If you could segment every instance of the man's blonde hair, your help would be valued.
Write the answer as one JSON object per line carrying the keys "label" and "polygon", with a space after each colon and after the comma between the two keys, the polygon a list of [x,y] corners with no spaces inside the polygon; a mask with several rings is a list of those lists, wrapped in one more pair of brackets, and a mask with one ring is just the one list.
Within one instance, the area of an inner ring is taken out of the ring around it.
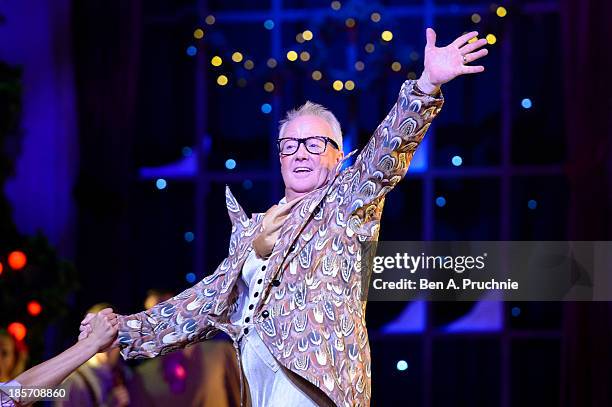
{"label": "man's blonde hair", "polygon": [[298,117],[309,115],[318,117],[326,121],[330,126],[332,130],[332,134],[330,138],[337,143],[340,151],[342,151],[342,130],[339,122],[333,113],[323,106],[319,104],[310,101],[306,101],[303,105],[295,109],[293,109],[287,112],[285,118],[279,122],[279,138],[282,138],[288,124],[292,120]]}

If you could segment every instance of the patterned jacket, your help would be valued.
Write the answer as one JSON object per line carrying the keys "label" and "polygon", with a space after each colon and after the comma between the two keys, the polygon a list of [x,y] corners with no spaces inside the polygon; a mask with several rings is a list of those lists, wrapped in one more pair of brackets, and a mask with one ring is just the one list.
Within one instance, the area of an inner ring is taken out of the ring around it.
{"label": "patterned jacket", "polygon": [[[339,171],[348,156],[339,163],[327,184],[309,194],[293,208],[282,229],[269,261],[260,303],[254,313],[255,328],[270,351],[282,365],[308,380],[327,394],[337,406],[369,406],[371,394],[371,369],[369,344],[365,321],[365,302],[361,299],[362,283],[361,242],[378,239],[380,220],[386,194],[404,177],[414,153],[443,103],[442,95],[434,97],[420,91],[413,80],[404,82],[396,103],[352,165]],[[232,226],[228,255],[213,273],[182,293],[148,310],[134,315],[120,317],[119,338],[124,358],[153,357],[211,337],[220,330],[235,339],[241,329],[229,321],[237,306],[241,284],[236,284],[264,214],[254,214],[250,219],[226,187],[226,202]]]}

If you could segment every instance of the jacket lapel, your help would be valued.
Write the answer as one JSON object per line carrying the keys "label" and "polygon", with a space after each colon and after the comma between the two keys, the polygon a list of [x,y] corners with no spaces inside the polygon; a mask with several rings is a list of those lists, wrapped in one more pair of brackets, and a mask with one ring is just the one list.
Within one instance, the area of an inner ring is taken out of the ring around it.
{"label": "jacket lapel", "polygon": [[302,242],[296,240],[309,220],[314,211],[318,208],[337,178],[340,174],[340,170],[344,164],[357,150],[353,150],[340,161],[336,166],[330,181],[323,187],[314,191],[293,209],[300,216],[292,216],[283,226],[279,237],[279,241],[274,250],[271,256],[271,263],[269,269],[275,274],[280,270],[288,255],[294,256],[298,253],[301,246],[311,239],[308,239]]}

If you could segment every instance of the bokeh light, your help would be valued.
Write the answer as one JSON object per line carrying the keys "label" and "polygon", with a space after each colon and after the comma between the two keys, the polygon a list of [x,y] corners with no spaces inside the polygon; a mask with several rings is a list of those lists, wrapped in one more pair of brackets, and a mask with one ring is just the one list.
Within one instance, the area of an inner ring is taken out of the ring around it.
{"label": "bokeh light", "polygon": [[313,33],[309,30],[305,30],[302,34],[303,39],[307,41],[309,41],[313,39]]}
{"label": "bokeh light", "polygon": [[195,237],[193,232],[189,231],[184,233],[184,240],[187,242],[191,242],[193,241]]}
{"label": "bokeh light", "polygon": [[162,190],[166,188],[167,187],[167,183],[165,179],[161,178],[160,178],[156,180],[156,186],[158,190]]}
{"label": "bokeh light", "polygon": [[521,106],[526,109],[530,109],[532,107],[532,103],[531,99],[527,98],[523,98],[521,102]]}
{"label": "bokeh light", "polygon": [[381,34],[382,41],[383,40],[387,42],[391,41],[393,38],[393,34],[391,31],[387,30],[383,31]]}
{"label": "bokeh light", "polygon": [[495,35],[493,34],[488,34],[486,37],[487,43],[491,45],[495,44],[497,41],[497,39]]}
{"label": "bokeh light", "polygon": [[296,52],[292,50],[287,52],[286,56],[289,61],[296,61],[298,57],[297,52]]}
{"label": "bokeh light", "polygon": [[221,86],[223,86],[227,85],[228,81],[228,79],[226,75],[219,75],[217,78],[217,84]]}
{"label": "bokeh light", "polygon": [[322,79],[322,73],[320,71],[316,70],[312,72],[312,78],[317,81],[321,79]]}
{"label": "bokeh light", "polygon": [[261,109],[262,113],[267,114],[269,114],[272,110],[272,106],[268,103],[264,103],[263,105],[262,103]]}
{"label": "bokeh light", "polygon": [[27,262],[27,257],[24,252],[20,251],[17,250],[10,253],[8,257],[8,264],[12,269],[17,270],[23,269],[26,266]]}
{"label": "bokeh light", "polygon": [[241,62],[243,59],[243,55],[239,52],[237,51],[232,54],[232,61],[236,62],[237,63]]}
{"label": "bokeh light", "polygon": [[211,64],[216,67],[218,67],[222,65],[223,61],[221,57],[217,56],[213,56],[211,59]]}
{"label": "bokeh light", "polygon": [[214,16],[212,15],[208,15],[205,19],[206,24],[211,25],[213,25],[214,24],[216,20]]}
{"label": "bokeh light", "polygon": [[396,365],[397,370],[402,371],[403,371],[407,370],[408,366],[408,363],[404,360],[399,360]]}
{"label": "bokeh light", "polygon": [[376,23],[380,21],[381,20],[381,16],[380,13],[376,12],[373,12],[370,16],[371,21]]}
{"label": "bokeh light", "polygon": [[500,6],[496,9],[496,13],[498,17],[505,17],[507,14],[507,9],[505,7],[501,6]]}
{"label": "bokeh light", "polygon": [[7,330],[17,341],[22,341],[25,337],[27,333],[27,329],[26,329],[25,325],[19,322],[14,322],[10,324],[9,323]]}
{"label": "bokeh light", "polygon": [[440,196],[441,197],[437,197],[435,201],[437,206],[440,207],[444,207],[446,204],[446,199],[444,197]]}
{"label": "bokeh light", "polygon": [[451,161],[454,166],[461,166],[462,164],[462,158],[463,157],[457,155],[453,156]]}
{"label": "bokeh light", "polygon": [[275,24],[273,20],[270,19],[266,19],[264,23],[264,27],[268,30],[272,30],[274,28]]}
{"label": "bokeh light", "polygon": [[188,56],[195,56],[197,53],[197,48],[195,46],[191,45],[192,46],[187,47],[186,52]]}
{"label": "bokeh light", "polygon": [[354,81],[350,80],[348,80],[344,83],[344,87],[348,90],[350,91],[354,89],[355,88],[355,84]]}
{"label": "bokeh light", "polygon": [[342,90],[344,86],[342,81],[338,80],[335,80],[332,85],[333,89],[337,91],[341,91]]}
{"label": "bokeh light", "polygon": [[194,31],[193,35],[195,39],[202,39],[204,35],[204,31],[200,28],[198,28]]}
{"label": "bokeh light", "polygon": [[42,311],[42,307],[39,302],[32,300],[34,301],[30,301],[27,305],[27,309],[28,313],[32,316],[38,316]]}
{"label": "bokeh light", "polygon": [[236,162],[235,160],[230,158],[225,161],[225,165],[226,169],[232,170],[236,168]]}

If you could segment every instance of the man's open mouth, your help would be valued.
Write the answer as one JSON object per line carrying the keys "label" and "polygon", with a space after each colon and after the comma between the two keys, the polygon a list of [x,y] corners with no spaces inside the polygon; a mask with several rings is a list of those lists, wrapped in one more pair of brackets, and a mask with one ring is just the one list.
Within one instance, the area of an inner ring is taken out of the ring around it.
{"label": "man's open mouth", "polygon": [[293,172],[297,173],[301,173],[310,172],[312,171],[312,169],[305,167],[298,167],[294,169]]}

